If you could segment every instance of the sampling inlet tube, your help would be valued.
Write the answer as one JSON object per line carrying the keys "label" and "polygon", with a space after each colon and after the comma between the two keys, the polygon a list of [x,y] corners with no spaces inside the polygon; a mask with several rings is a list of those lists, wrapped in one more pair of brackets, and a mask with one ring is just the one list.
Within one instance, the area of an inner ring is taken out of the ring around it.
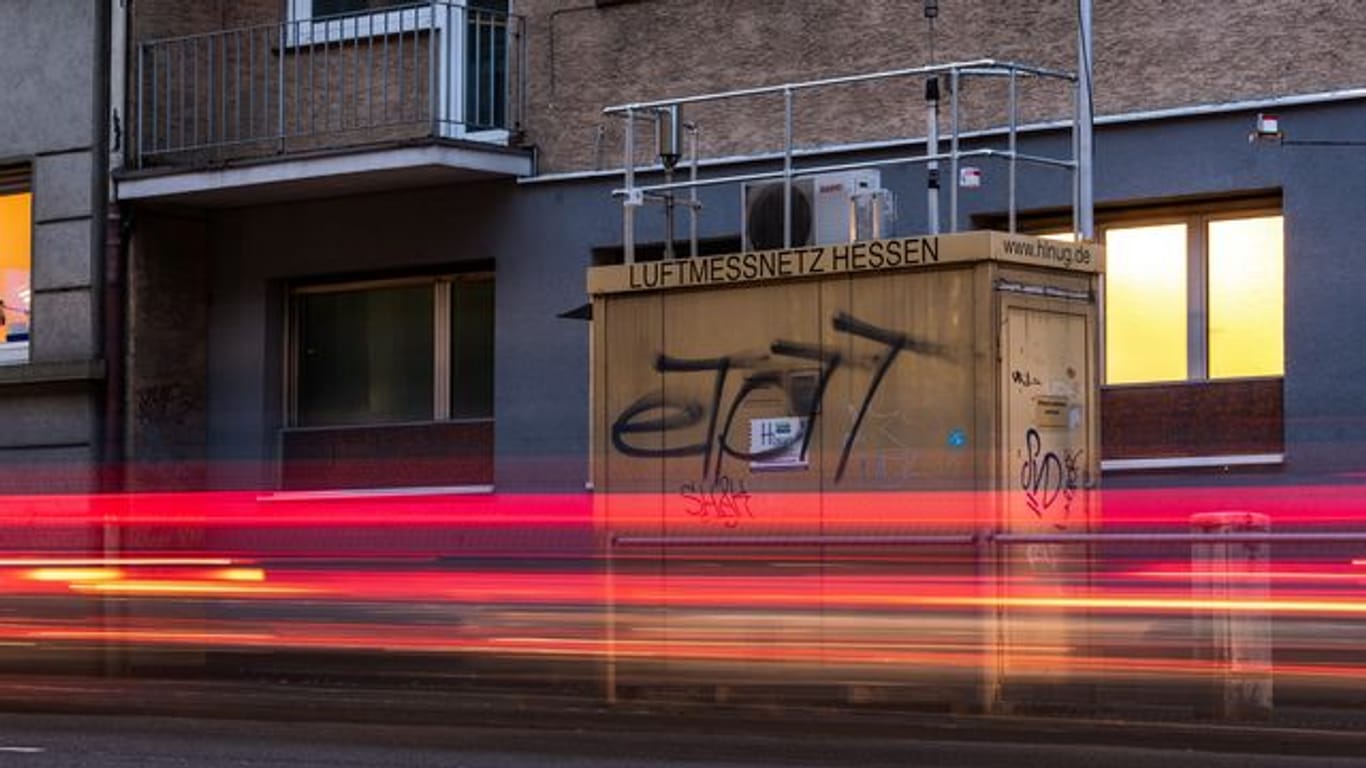
{"label": "sampling inlet tube", "polygon": [[[938,75],[926,79],[926,87],[925,91],[927,120],[927,138],[926,151],[928,156],[936,156],[939,151],[938,118],[940,93]],[[927,208],[928,234],[938,234],[940,230],[939,201],[940,195],[940,173],[938,161],[927,161]]]}

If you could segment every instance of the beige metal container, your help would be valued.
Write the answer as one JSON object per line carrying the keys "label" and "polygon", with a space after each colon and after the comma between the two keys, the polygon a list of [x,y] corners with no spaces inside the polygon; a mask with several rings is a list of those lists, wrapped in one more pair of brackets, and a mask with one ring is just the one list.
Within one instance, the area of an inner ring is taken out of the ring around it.
{"label": "beige metal container", "polygon": [[[1079,651],[1065,614],[1034,609],[1016,615],[1010,598],[1046,596],[1068,588],[1067,569],[1079,554],[1045,546],[998,552],[994,533],[1087,531],[1096,515],[1086,492],[1099,473],[1097,298],[1101,248],[996,232],[977,232],[601,267],[588,272],[592,304],[592,470],[598,520],[617,591],[608,640],[612,658],[639,664],[610,666],[612,690],[625,674],[762,677],[766,663],[791,682],[793,663],[814,679],[871,680],[876,685],[956,677],[989,703],[999,698],[1002,681],[1053,680],[1067,671],[1053,660]],[[930,583],[959,585],[935,599],[925,598]]]}

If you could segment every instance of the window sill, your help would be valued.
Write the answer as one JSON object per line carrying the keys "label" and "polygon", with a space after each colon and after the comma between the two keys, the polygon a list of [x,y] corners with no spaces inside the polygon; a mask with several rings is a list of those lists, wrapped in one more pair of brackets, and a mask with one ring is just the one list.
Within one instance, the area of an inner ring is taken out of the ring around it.
{"label": "window sill", "polygon": [[105,376],[105,366],[103,360],[87,360],[63,362],[50,362],[34,363],[27,360],[0,365],[0,385],[28,385],[102,380]]}
{"label": "window sill", "polygon": [[448,486],[377,488],[333,489],[298,491],[280,491],[256,496],[258,502],[313,501],[318,500],[347,499],[397,498],[455,495],[488,495],[494,492],[494,485],[458,485]]}
{"label": "window sill", "polygon": [[1146,458],[1101,460],[1101,472],[1129,472],[1181,469],[1200,469],[1267,466],[1278,466],[1284,463],[1286,456],[1282,453],[1268,453],[1264,454],[1238,454],[1234,455]]}
{"label": "window sill", "polygon": [[14,342],[0,342],[0,366],[9,366],[22,365],[29,362],[29,341],[16,341]]}

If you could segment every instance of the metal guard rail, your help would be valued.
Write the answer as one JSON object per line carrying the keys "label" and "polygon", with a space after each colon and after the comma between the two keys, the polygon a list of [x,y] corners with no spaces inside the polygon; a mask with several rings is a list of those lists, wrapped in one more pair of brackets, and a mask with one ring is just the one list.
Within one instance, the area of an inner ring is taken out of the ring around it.
{"label": "metal guard rail", "polygon": [[879,536],[875,535],[770,537],[756,536],[692,536],[670,537],[646,536],[611,536],[611,546],[619,548],[652,547],[662,546],[683,548],[728,547],[751,547],[766,548],[832,546],[852,547],[973,546],[995,543],[1005,545],[1040,544],[1076,544],[1089,543],[1108,544],[1213,543],[1282,544],[1366,543],[1366,532],[1287,532],[1282,533],[1098,533],[1056,534],[1011,534]]}
{"label": "metal guard rail", "polygon": [[[135,144],[139,162],[189,153],[222,152],[231,148],[257,148],[260,153],[290,151],[291,144],[310,149],[422,136],[460,138],[487,131],[512,132],[520,130],[526,66],[522,17],[439,0],[325,17],[299,19],[147,41],[137,45],[133,88],[137,89]],[[507,140],[505,135],[473,137]]]}

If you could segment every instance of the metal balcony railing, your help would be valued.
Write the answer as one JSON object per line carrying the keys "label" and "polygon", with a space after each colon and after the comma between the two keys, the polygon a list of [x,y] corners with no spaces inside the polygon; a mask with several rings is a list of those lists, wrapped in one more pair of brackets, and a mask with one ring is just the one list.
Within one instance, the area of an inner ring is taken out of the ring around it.
{"label": "metal balcony railing", "polygon": [[359,13],[290,21],[145,42],[136,49],[136,147],[139,165],[185,164],[421,138],[460,138],[506,144],[520,129],[526,67],[521,16],[434,0]]}

